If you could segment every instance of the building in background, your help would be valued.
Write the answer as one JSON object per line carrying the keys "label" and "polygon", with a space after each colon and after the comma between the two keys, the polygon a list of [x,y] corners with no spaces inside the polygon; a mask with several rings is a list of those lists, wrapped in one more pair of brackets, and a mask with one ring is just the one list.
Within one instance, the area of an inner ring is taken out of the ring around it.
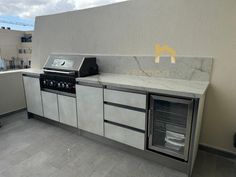
{"label": "building in background", "polygon": [[31,64],[32,44],[32,39],[33,31],[19,31],[7,29],[0,29],[0,70],[3,71],[13,69],[18,69],[29,68]]}

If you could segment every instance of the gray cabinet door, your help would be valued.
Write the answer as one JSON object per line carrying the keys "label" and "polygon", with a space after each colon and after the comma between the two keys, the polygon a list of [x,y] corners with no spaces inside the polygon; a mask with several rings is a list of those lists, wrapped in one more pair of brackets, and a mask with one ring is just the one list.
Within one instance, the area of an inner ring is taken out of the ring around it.
{"label": "gray cabinet door", "polygon": [[76,102],[76,98],[67,96],[59,95],[58,96],[58,102],[59,112],[60,122],[67,125],[75,127],[77,127],[77,117]]}
{"label": "gray cabinet door", "polygon": [[45,117],[52,120],[57,121],[59,121],[58,108],[57,98],[57,94],[52,93],[48,92],[42,91],[42,99],[43,103],[44,117]]}
{"label": "gray cabinet door", "polygon": [[104,126],[103,113],[103,88],[94,87],[78,85],[76,86],[77,100],[78,120],[78,125],[80,129],[96,134],[103,136],[104,135],[104,131],[103,126]]}
{"label": "gray cabinet door", "polygon": [[39,78],[36,78],[28,76],[23,76],[23,79],[25,92],[27,107],[28,112],[41,116],[43,116],[42,102],[41,93],[40,87]]}

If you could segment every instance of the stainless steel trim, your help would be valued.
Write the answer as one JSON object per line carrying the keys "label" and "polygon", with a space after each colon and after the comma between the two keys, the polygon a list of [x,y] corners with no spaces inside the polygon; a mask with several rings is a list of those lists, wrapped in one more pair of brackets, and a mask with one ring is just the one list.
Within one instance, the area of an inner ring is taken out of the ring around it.
{"label": "stainless steel trim", "polygon": [[104,119],[104,123],[106,123],[111,124],[116,126],[121,127],[134,131],[142,133],[145,133],[145,130],[143,130],[129,126],[115,122],[108,120]]}
{"label": "stainless steel trim", "polygon": [[110,105],[116,107],[127,109],[140,112],[146,113],[146,109],[139,108],[125,105],[115,103],[104,101],[104,104]]}
{"label": "stainless steel trim", "polygon": [[195,99],[194,104],[193,113],[191,133],[190,139],[189,154],[188,167],[188,171],[189,177],[192,171],[192,169],[191,169],[194,162],[193,163],[194,157],[193,158],[194,149],[195,133],[196,130],[197,120],[199,105],[200,104],[199,99]]}
{"label": "stainless steel trim", "polygon": [[121,87],[113,86],[105,84],[103,85],[105,85],[105,89],[112,90],[120,91],[134,93],[145,95],[147,95],[147,92],[142,90],[128,89],[130,88]]}
{"label": "stainless steel trim", "polygon": [[[148,130],[149,134],[148,141],[148,148],[151,149],[152,149],[153,145],[152,144],[153,139],[152,141],[153,137],[152,139],[152,134],[151,130],[153,129],[153,124],[151,124],[151,118],[149,121],[150,125],[149,129],[150,127],[150,130]],[[150,95],[149,97],[150,99],[149,108],[153,108],[154,101],[152,96],[154,95]],[[150,113],[149,115],[151,116]],[[151,111],[150,112],[151,114]]]}
{"label": "stainless steel trim", "polygon": [[88,86],[89,87],[103,88],[103,85],[99,84],[91,83],[86,82],[76,81],[76,85]]}
{"label": "stainless steel trim", "polygon": [[151,109],[149,109],[148,112],[148,139],[150,137],[151,133]]}
{"label": "stainless steel trim", "polygon": [[76,73],[73,71],[63,71],[53,70],[43,69],[44,72],[54,73],[65,74],[69,75],[73,75]]}
{"label": "stainless steel trim", "polygon": [[[104,124],[105,118],[105,107],[103,102],[103,135],[105,138],[105,122]],[[104,88],[103,86],[102,93],[102,98],[104,98]],[[103,99],[103,101],[104,101],[104,100]]]}
{"label": "stainless steel trim", "polygon": [[[155,146],[152,145],[153,136],[152,133],[153,125],[151,124],[148,131],[150,131],[149,142],[149,146],[148,148],[159,152],[174,156],[175,157],[180,158],[186,161],[188,161],[188,157],[189,147],[190,142],[191,128],[193,112],[193,103],[194,103],[193,99],[184,99],[176,98],[161,96],[154,95],[150,95],[150,108],[153,108],[155,99],[156,100],[162,100],[171,102],[176,103],[184,104],[188,104],[188,113],[187,118],[186,135],[184,151],[184,154],[180,154],[170,150]],[[151,119],[150,121],[149,119],[149,123],[151,123]],[[150,116],[152,117],[151,114]]]}
{"label": "stainless steel trim", "polygon": [[187,99],[183,98],[179,98],[173,97],[165,96],[151,95],[151,98],[152,96],[155,100],[159,100],[168,101],[174,103],[189,104],[192,102],[192,99],[185,98]]}
{"label": "stainless steel trim", "polygon": [[184,156],[184,160],[188,161],[186,160],[188,160],[189,150],[190,143],[191,129],[192,122],[193,116],[193,105],[194,101],[192,99],[191,101],[188,105],[188,113],[187,120],[186,135],[185,143]]}
{"label": "stainless steel trim", "polygon": [[148,111],[149,107],[149,93],[147,93],[146,96],[146,108],[145,123],[145,130],[144,143],[145,146],[144,149],[146,152],[148,148],[148,137],[149,139],[148,134],[148,129],[149,131],[148,124],[149,122],[148,118],[149,114],[148,113],[149,109]]}
{"label": "stainless steel trim", "polygon": [[43,91],[53,93],[60,95],[67,96],[71,97],[76,98],[76,94],[72,93],[69,93],[61,91],[50,89],[44,88],[40,90]]}
{"label": "stainless steel trim", "polygon": [[162,147],[153,146],[150,148],[149,146],[149,148],[158,152],[162,152],[161,153],[169,155],[180,159],[184,159],[184,155],[180,154],[170,150],[161,148]]}

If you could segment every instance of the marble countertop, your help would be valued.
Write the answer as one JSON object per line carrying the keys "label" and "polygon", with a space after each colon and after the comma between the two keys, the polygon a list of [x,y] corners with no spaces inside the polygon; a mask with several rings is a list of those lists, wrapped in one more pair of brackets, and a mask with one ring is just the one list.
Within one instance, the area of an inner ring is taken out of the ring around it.
{"label": "marble countertop", "polygon": [[38,76],[42,73],[44,72],[40,69],[36,69],[30,68],[28,69],[15,69],[13,70],[1,71],[0,74],[1,75],[13,73],[20,73],[36,76]]}
{"label": "marble countertop", "polygon": [[25,69],[21,71],[23,74],[34,76],[38,76],[43,73],[43,70],[39,69],[29,68],[31,69]]}
{"label": "marble countertop", "polygon": [[[92,76],[82,77],[77,78],[76,81],[89,83],[92,84],[107,85],[111,86],[137,90],[142,91],[152,92],[156,93],[173,95],[178,96],[190,97],[195,98],[201,98],[205,93],[209,85],[209,81],[196,81],[188,80],[172,79],[142,76],[126,75],[122,74],[104,73],[100,73],[102,74]],[[27,69],[19,70],[16,72],[21,72],[24,74],[38,77],[43,71],[40,69],[36,69],[30,68],[32,69]]]}
{"label": "marble countertop", "polygon": [[11,70],[1,71],[0,70],[0,75],[8,74],[13,73],[18,73],[26,70],[28,69],[9,69]]}
{"label": "marble countertop", "polygon": [[143,91],[153,92],[163,94],[168,94],[178,96],[190,97],[195,98],[201,98],[205,93],[208,87],[209,83],[208,81],[193,81],[189,80],[169,79],[162,78],[143,76],[126,75],[118,74],[106,73],[102,73],[102,74],[91,76],[86,77],[82,77],[75,79],[79,82],[84,82],[92,84],[109,85],[109,86],[120,87],[129,89],[133,89]]}

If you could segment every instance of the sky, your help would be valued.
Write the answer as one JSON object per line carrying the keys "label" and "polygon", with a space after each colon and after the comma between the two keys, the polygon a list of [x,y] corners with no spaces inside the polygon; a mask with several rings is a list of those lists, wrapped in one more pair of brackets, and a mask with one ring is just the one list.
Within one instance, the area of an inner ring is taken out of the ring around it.
{"label": "sky", "polygon": [[34,29],[34,25],[35,17],[38,16],[52,14],[69,11],[87,8],[103,5],[108,4],[124,1],[126,0],[0,0],[0,27],[4,26],[5,27],[10,27],[11,29],[27,31],[28,30],[32,30]]}

